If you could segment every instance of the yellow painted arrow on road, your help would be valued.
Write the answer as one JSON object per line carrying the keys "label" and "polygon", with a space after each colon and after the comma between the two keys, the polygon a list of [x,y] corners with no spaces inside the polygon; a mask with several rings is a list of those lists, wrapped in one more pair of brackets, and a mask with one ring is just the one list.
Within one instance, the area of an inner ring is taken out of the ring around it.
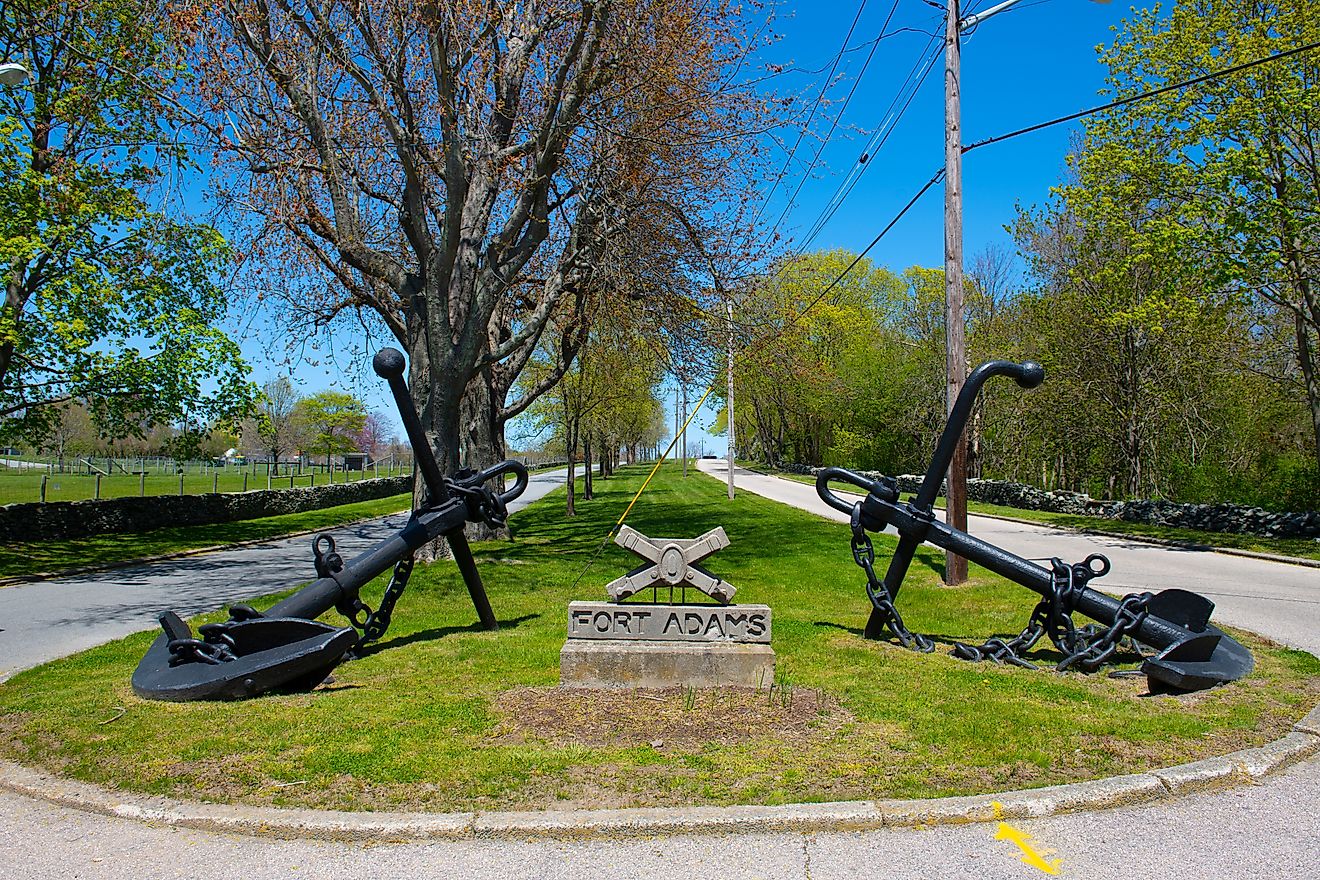
{"label": "yellow painted arrow on road", "polygon": [[[1044,857],[1054,854],[1051,850],[1038,851],[1031,843],[1033,838],[1026,833],[1000,820],[994,839],[1011,841],[1020,850],[1023,863],[1050,875],[1058,875],[1062,859],[1057,858],[1048,860]],[[1001,815],[1002,805],[997,802],[993,804],[996,818]]]}

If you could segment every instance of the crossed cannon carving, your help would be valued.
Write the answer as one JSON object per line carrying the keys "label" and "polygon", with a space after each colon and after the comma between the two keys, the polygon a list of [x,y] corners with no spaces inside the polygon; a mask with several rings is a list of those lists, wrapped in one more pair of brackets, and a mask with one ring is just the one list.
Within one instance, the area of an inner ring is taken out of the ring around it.
{"label": "crossed cannon carving", "polygon": [[614,542],[648,562],[606,585],[612,601],[621,601],[645,589],[665,587],[694,588],[725,605],[729,604],[736,591],[734,586],[705,570],[697,563],[731,544],[722,527],[718,527],[694,539],[652,538],[624,525]]}

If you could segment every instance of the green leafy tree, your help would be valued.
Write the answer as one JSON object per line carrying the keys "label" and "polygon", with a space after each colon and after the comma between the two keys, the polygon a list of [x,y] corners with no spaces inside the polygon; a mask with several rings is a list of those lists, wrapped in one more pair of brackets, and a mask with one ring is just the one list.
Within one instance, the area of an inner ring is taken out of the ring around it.
{"label": "green leafy tree", "polygon": [[0,313],[0,417],[11,432],[33,435],[51,428],[61,403],[83,402],[107,434],[140,434],[147,425],[176,420],[185,410],[206,423],[245,407],[254,393],[236,345],[214,325],[225,313],[225,295],[213,279],[230,258],[224,239],[210,226],[179,222],[152,208],[149,196],[186,162],[161,96],[169,95],[179,74],[163,3],[149,0],[32,0],[0,3],[0,60],[21,63],[33,73],[27,83],[0,89],[0,267],[5,297]]}
{"label": "green leafy tree", "polygon": [[331,457],[336,453],[355,451],[357,444],[357,435],[365,428],[367,413],[363,402],[346,392],[325,391],[299,400],[294,409],[296,421],[304,427],[306,440],[310,448],[325,453],[327,468],[332,465]]}
{"label": "green leafy tree", "polygon": [[[1307,51],[1140,101],[1102,116],[1088,126],[1086,147],[1078,167],[1083,185],[1095,191],[1095,204],[1141,216],[1145,232],[1132,252],[1135,260],[1162,252],[1199,269],[1216,293],[1239,292],[1255,306],[1257,322],[1290,336],[1291,357],[1244,364],[1252,370],[1272,365],[1306,409],[1311,427],[1311,455],[1320,463],[1320,251],[1320,156],[1315,148],[1320,135],[1320,54]],[[1159,8],[1135,11],[1100,58],[1108,65],[1114,95],[1123,97],[1261,59],[1320,40],[1320,10],[1314,4],[1252,0],[1178,0],[1167,13]]]}

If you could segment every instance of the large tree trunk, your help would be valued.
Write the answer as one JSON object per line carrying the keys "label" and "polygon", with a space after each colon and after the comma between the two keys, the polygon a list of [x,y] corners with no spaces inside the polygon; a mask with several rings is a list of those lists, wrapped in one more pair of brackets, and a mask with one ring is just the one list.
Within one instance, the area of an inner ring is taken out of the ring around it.
{"label": "large tree trunk", "polygon": [[[408,384],[422,424],[441,475],[448,476],[459,468],[458,454],[461,432],[460,408],[463,386],[453,380],[457,365],[450,362],[440,371],[431,369],[431,356],[425,347],[425,337],[418,331],[410,348]],[[438,538],[417,552],[415,559],[423,564],[451,556],[445,539]],[[419,509],[429,493],[419,467],[414,463],[414,509]],[[447,376],[447,382],[437,378]],[[411,329],[417,322],[410,322]],[[414,460],[418,457],[415,449]]]}
{"label": "large tree trunk", "polygon": [[[489,371],[482,371],[469,382],[462,399],[461,414],[466,453],[464,466],[480,471],[504,461],[506,457],[503,424],[498,417],[503,403],[502,396],[497,400],[497,391],[492,386]],[[465,531],[471,541],[506,539],[511,538],[509,528],[494,529],[483,523],[469,523]],[[496,491],[504,491],[505,481],[501,478],[487,484]]]}
{"label": "large tree trunk", "polygon": [[575,427],[570,426],[567,432],[567,439],[566,443],[568,464],[566,488],[566,517],[576,517],[575,498],[575,469],[577,450],[577,432]]}
{"label": "large tree trunk", "polygon": [[593,500],[593,485],[592,464],[593,446],[590,433],[589,431],[583,442],[583,460],[584,464],[583,475],[583,501]]}

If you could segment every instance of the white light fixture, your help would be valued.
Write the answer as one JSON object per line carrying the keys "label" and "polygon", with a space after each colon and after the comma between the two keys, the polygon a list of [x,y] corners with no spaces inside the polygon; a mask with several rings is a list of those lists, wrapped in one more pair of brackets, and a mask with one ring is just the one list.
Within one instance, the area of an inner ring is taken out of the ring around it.
{"label": "white light fixture", "polygon": [[30,74],[28,70],[22,65],[15,63],[0,64],[0,85],[9,86],[15,86],[20,84],[27,80]]}

